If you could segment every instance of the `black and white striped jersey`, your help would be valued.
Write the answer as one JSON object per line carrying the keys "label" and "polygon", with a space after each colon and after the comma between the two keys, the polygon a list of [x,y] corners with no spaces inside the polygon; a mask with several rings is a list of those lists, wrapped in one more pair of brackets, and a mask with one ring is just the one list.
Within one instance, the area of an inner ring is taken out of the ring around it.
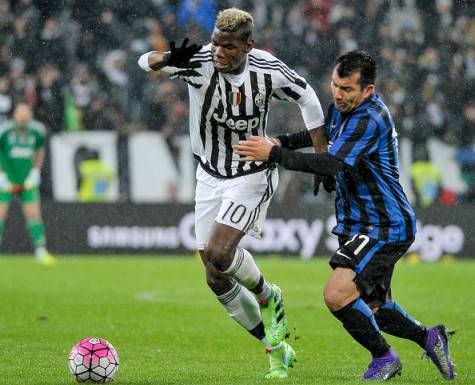
{"label": "black and white striped jersey", "polygon": [[227,178],[239,176],[258,171],[268,167],[268,163],[258,162],[239,162],[239,156],[233,152],[233,146],[251,135],[266,136],[266,125],[271,103],[272,97],[296,103],[300,106],[305,124],[308,129],[318,127],[324,124],[324,115],[319,101],[313,89],[297,73],[271,54],[260,49],[252,49],[248,55],[245,69],[241,74],[235,75],[218,72],[214,66],[210,43],[201,49],[190,61],[202,63],[200,68],[186,69],[166,66],[161,69],[173,78],[180,78],[188,84],[190,101],[190,131],[192,151],[205,170],[216,177]]}

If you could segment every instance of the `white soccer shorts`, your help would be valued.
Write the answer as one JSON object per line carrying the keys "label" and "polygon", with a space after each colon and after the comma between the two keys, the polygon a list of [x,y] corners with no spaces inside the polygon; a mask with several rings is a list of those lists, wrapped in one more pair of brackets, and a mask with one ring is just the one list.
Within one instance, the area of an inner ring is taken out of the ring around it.
{"label": "white soccer shorts", "polygon": [[198,165],[196,173],[197,182],[195,196],[195,230],[198,250],[203,250],[209,238],[211,230],[215,222],[221,223],[237,229],[256,238],[260,237],[268,206],[278,184],[278,168],[270,169],[234,178],[224,179],[217,178],[209,174]]}

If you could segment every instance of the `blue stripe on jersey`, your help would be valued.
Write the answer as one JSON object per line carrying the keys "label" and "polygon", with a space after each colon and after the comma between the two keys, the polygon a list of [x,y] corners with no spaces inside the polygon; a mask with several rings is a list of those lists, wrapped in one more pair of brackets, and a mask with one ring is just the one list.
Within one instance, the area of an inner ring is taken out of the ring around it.
{"label": "blue stripe on jersey", "polygon": [[370,249],[363,259],[359,262],[355,268],[355,273],[360,273],[369,262],[376,252],[382,248],[385,244],[387,242],[381,241],[379,241]]}
{"label": "blue stripe on jersey", "polygon": [[[367,199],[363,199],[357,200],[360,205],[364,207],[365,215],[365,219],[362,223],[379,223],[384,222],[381,217],[381,215],[378,216],[377,211],[378,206],[375,202],[375,197],[371,193],[368,188],[368,183],[355,183],[355,189],[358,191],[352,196],[368,197]],[[383,231],[380,226],[371,230],[375,233],[373,238],[377,239],[384,238],[384,229]],[[353,226],[352,233],[356,233],[360,232],[360,225]],[[367,175],[363,175],[366,181]]]}
{"label": "blue stripe on jersey", "polygon": [[407,241],[414,237],[416,229],[415,215],[399,182],[397,139],[393,122],[388,110],[378,96],[374,95],[366,100],[358,108],[348,115],[344,115],[335,108],[329,110],[331,116],[327,124],[327,134],[331,143],[329,153],[346,163],[346,167],[336,174],[337,188],[335,205],[336,209],[337,225],[332,232],[338,235],[352,236],[357,233],[366,234],[372,238],[392,243]]}
{"label": "blue stripe on jersey", "polygon": [[[388,185],[394,192],[400,211],[400,216],[401,214],[406,225],[406,239],[409,239],[413,237],[416,231],[416,222],[414,213],[400,184],[398,183],[394,183],[394,180],[399,181],[398,148],[396,136],[392,135],[392,131],[389,131],[387,137],[388,145],[392,152],[390,158],[392,161],[391,167],[392,179],[388,180]],[[394,123],[386,106],[379,107],[379,111],[384,111],[385,113],[381,114],[382,118],[388,126],[394,127]]]}
{"label": "blue stripe on jersey", "polygon": [[[393,134],[394,130],[394,123],[386,106],[373,103],[370,104],[372,108],[370,112],[373,118],[378,121],[382,121],[386,126],[391,128],[383,138],[385,145],[389,150],[388,152],[389,164],[390,169],[385,173],[381,173],[382,177],[385,178],[385,183],[391,191],[396,200],[396,204],[389,207],[398,207],[399,210],[395,210],[389,215],[397,215],[401,222],[404,222],[406,227],[399,230],[405,235],[405,239],[409,239],[414,236],[416,229],[415,217],[413,211],[401,186],[398,181],[399,180],[398,149],[396,136]],[[394,234],[393,239],[398,240],[398,234]],[[387,178],[390,174],[393,178]],[[376,164],[382,164],[381,161]]]}
{"label": "blue stripe on jersey", "polygon": [[329,153],[341,160],[348,165],[353,166],[364,156],[377,150],[378,134],[378,125],[368,116],[361,116],[357,118],[351,118],[343,129],[342,133],[337,137],[341,140],[337,140],[330,148]]}
{"label": "blue stripe on jersey", "polygon": [[[402,189],[401,185],[393,185],[392,180],[385,177],[378,173],[374,172],[378,186],[384,186],[383,191],[385,204],[389,217],[390,221],[398,221],[401,225],[397,228],[390,227],[389,238],[389,242],[397,242],[401,239],[404,240],[412,238],[415,232],[415,220],[411,220],[411,217],[406,207],[408,204]],[[401,196],[404,196],[404,200],[407,204],[401,204],[402,200]],[[414,214],[411,208],[409,207],[410,211],[415,218]]]}

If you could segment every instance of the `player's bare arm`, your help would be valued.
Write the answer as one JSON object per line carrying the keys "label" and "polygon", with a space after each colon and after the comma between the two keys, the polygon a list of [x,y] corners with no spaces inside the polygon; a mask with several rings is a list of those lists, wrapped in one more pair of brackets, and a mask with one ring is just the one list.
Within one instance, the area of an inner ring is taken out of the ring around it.
{"label": "player's bare arm", "polygon": [[45,151],[44,147],[43,147],[36,150],[34,159],[33,168],[35,168],[39,170],[41,170],[42,167],[45,159]]}
{"label": "player's bare arm", "polygon": [[[27,190],[38,188],[41,182],[41,169],[44,162],[45,156],[45,150],[43,146],[35,151],[33,162],[33,166],[23,184],[23,188]],[[39,208],[38,211],[39,213]]]}
{"label": "player's bare arm", "polygon": [[310,130],[309,129],[309,133],[316,153],[320,153],[329,151],[328,150],[328,143],[327,136],[325,130],[325,125],[323,125]]}

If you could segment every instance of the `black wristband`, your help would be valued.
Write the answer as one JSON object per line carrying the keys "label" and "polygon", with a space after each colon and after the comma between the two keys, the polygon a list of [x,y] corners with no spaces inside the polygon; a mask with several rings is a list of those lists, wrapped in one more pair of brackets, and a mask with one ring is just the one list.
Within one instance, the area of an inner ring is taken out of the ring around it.
{"label": "black wristband", "polygon": [[167,65],[168,65],[168,62],[171,56],[171,53],[170,52],[166,52],[166,54],[165,52],[162,59],[164,64]]}
{"label": "black wristband", "polygon": [[278,163],[281,161],[282,157],[282,147],[278,145],[274,145],[271,149],[269,156],[268,162],[273,163]]}

